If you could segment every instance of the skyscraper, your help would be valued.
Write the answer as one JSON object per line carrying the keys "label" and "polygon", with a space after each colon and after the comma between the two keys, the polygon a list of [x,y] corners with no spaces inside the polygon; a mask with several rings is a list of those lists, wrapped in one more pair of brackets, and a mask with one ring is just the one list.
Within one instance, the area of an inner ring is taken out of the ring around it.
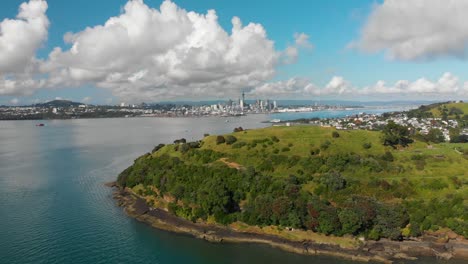
{"label": "skyscraper", "polygon": [[240,106],[241,110],[244,110],[245,98],[245,94],[243,90],[242,95],[242,99],[240,101]]}

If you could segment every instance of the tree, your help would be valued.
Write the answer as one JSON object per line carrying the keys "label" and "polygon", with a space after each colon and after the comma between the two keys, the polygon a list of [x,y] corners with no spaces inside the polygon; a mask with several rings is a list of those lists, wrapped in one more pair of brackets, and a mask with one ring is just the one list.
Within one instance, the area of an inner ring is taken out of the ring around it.
{"label": "tree", "polygon": [[382,132],[383,132],[383,138],[382,136],[383,145],[387,146],[391,146],[395,148],[398,144],[404,147],[413,142],[409,137],[409,131],[407,127],[400,125],[397,124],[393,121],[389,121],[387,125],[384,128]]}
{"label": "tree", "polygon": [[165,146],[165,144],[158,144],[157,147],[156,145],[152,151],[152,153],[155,153],[156,152]]}
{"label": "tree", "polygon": [[362,227],[363,223],[362,218],[363,220],[363,217],[362,212],[353,208],[345,208],[341,210],[340,210],[338,214],[339,219],[342,225],[342,230],[344,234],[356,234],[358,230]]}
{"label": "tree", "polygon": [[428,141],[435,143],[440,143],[445,141],[445,138],[441,130],[439,129],[434,128],[430,130],[426,137]]}
{"label": "tree", "polygon": [[451,143],[468,143],[468,135],[459,135],[457,136],[456,136],[452,138],[451,139]]}
{"label": "tree", "polygon": [[403,207],[388,205],[384,204],[380,204],[377,209],[377,215],[374,221],[374,229],[379,233],[381,237],[389,238],[395,240],[399,239],[401,236],[401,228],[407,225],[409,221],[409,217],[406,211]]}
{"label": "tree", "polygon": [[227,135],[229,136],[226,136],[225,141],[227,145],[231,145],[237,141],[237,138],[231,135]]}
{"label": "tree", "polygon": [[346,186],[346,180],[338,173],[327,173],[329,174],[322,175],[320,178],[320,183],[325,186],[328,191],[331,192],[337,191],[345,188]]}
{"label": "tree", "polygon": [[327,235],[332,234],[338,234],[341,230],[341,224],[335,208],[332,206],[326,206],[320,213],[318,218],[318,222],[319,224],[317,228],[318,231]]}
{"label": "tree", "polygon": [[185,144],[180,145],[179,150],[180,152],[185,153],[190,150],[190,148],[188,144],[184,143]]}
{"label": "tree", "polygon": [[216,140],[216,144],[219,144],[217,145],[225,143],[226,141],[224,137],[219,135],[220,136],[217,136]]}

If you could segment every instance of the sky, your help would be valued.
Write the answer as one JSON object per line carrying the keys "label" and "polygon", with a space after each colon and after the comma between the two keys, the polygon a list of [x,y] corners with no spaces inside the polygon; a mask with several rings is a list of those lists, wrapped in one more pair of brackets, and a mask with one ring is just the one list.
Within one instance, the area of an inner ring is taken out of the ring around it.
{"label": "sky", "polygon": [[279,1],[253,0],[221,1],[217,0],[99,0],[64,1],[60,0],[3,0],[0,5],[0,105],[22,105],[52,100],[58,98],[96,104],[108,104],[190,100],[237,99],[243,91],[248,99],[322,99],[368,101],[413,100],[456,100],[468,98],[468,66],[467,61],[468,25],[465,21],[465,15],[468,11],[468,1],[454,0],[362,0],[344,1],[340,0],[320,1],[299,0]]}

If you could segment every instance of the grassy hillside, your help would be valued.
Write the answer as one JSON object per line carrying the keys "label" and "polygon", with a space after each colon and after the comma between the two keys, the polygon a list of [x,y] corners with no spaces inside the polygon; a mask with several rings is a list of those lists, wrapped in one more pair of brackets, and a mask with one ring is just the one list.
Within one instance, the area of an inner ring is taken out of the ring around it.
{"label": "grassy hillside", "polygon": [[439,107],[435,107],[429,111],[435,116],[433,117],[442,117],[443,113],[443,109],[448,109],[450,118],[455,118],[455,114],[449,112],[453,109],[457,109],[462,111],[460,113],[461,115],[466,114],[468,114],[468,103],[445,103],[447,104],[443,104]]}
{"label": "grassy hillside", "polygon": [[427,118],[433,118],[452,119],[461,122],[461,126],[468,126],[468,103],[464,102],[460,102],[456,103],[452,102],[447,102],[443,103],[438,103],[427,105],[423,105],[416,109],[408,111],[408,117]]}
{"label": "grassy hillside", "polygon": [[328,234],[342,235],[347,234],[364,235],[372,239],[383,237],[417,236],[423,231],[449,227],[461,235],[468,236],[468,145],[447,143],[431,145],[417,141],[406,148],[392,148],[381,145],[381,132],[360,130],[350,131],[337,131],[332,128],[309,126],[276,127],[238,132],[222,136],[207,136],[201,142],[175,144],[157,147],[153,153],[144,155],[119,176],[119,184],[134,188],[139,192],[153,197],[158,206],[166,207],[175,214],[196,221],[214,221],[225,224],[238,221],[253,225],[273,225],[298,228]]}

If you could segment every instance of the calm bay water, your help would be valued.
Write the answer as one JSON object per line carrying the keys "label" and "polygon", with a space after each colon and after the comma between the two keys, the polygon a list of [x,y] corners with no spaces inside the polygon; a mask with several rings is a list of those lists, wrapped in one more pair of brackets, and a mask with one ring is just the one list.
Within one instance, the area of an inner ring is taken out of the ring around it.
{"label": "calm bay water", "polygon": [[269,120],[271,116],[254,115],[240,118],[206,118],[192,119],[178,118],[174,119],[156,118],[71,120],[44,121],[46,127],[36,127],[34,121],[12,121],[0,122],[0,263],[190,263],[355,263],[350,261],[325,257],[309,257],[290,254],[262,245],[213,244],[188,237],[155,230],[126,216],[111,198],[112,190],[102,185],[106,182],[111,181],[138,156],[149,151],[158,143],[168,143],[182,136],[192,141],[201,138],[204,133],[224,133],[232,131],[234,127],[252,128],[266,126],[260,121]]}

